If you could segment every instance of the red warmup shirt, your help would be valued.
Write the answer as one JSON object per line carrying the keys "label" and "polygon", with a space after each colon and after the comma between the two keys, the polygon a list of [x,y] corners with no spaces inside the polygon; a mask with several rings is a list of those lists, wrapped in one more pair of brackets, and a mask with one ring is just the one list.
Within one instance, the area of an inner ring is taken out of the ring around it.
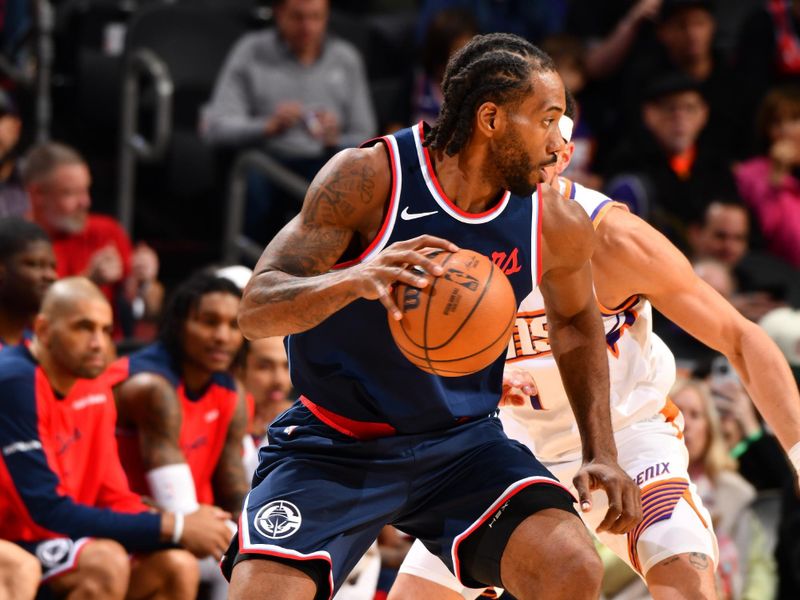
{"label": "red warmup shirt", "polygon": [[[195,395],[189,394],[166,348],[158,341],[129,356],[120,358],[109,367],[103,377],[112,386],[142,372],[157,374],[168,380],[174,386],[180,401],[183,414],[179,442],[194,480],[198,502],[205,504],[214,504],[212,480],[238,401],[238,393],[233,376],[222,372],[214,373],[206,387]],[[139,493],[149,494],[138,436],[136,430],[126,430],[120,427],[116,430],[121,460],[131,488]]]}
{"label": "red warmup shirt", "polygon": [[[90,214],[84,231],[78,234],[57,234],[52,237],[52,242],[57,262],[57,273],[59,278],[70,276],[82,275],[88,266],[91,256],[99,250],[110,245],[116,248],[121,258],[123,267],[123,280],[131,273],[131,259],[132,251],[130,239],[125,231],[117,221],[109,216]],[[114,295],[119,284],[101,285],[102,292],[114,307]]]}
{"label": "red warmup shirt", "polygon": [[0,538],[16,541],[36,541],[57,537],[96,537],[116,540],[131,551],[156,549],[160,547],[160,515],[150,513],[139,497],[130,490],[118,455],[115,434],[116,411],[110,387],[99,380],[79,380],[65,398],[55,394],[43,371],[25,346],[5,348],[0,354],[0,447]]}

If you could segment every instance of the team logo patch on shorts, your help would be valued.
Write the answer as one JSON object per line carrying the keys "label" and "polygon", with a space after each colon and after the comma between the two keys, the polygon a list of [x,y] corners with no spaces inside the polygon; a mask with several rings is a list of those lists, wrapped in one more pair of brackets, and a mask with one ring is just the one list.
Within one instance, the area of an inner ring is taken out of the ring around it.
{"label": "team logo patch on shorts", "polygon": [[58,538],[40,543],[36,548],[36,555],[42,565],[47,569],[59,566],[67,560],[73,545],[73,540],[66,538]]}
{"label": "team logo patch on shorts", "polygon": [[260,509],[257,514],[254,520],[255,526],[259,533],[268,538],[277,540],[289,537],[299,530],[303,518],[298,508],[290,502],[283,500],[277,500],[270,503]]}

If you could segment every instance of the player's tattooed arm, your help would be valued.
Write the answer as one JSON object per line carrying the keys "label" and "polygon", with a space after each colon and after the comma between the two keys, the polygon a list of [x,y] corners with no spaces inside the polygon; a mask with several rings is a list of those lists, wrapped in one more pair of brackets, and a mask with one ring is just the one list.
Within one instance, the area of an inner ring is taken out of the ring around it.
{"label": "player's tattooed arm", "polygon": [[332,267],[344,258],[353,258],[366,248],[379,232],[386,213],[391,187],[391,171],[385,146],[379,144],[371,148],[343,150],[329,161],[312,182],[300,213],[277,234],[264,251],[244,292],[239,312],[239,323],[244,336],[250,339],[296,333],[310,329],[357,298],[378,299],[395,315],[399,314],[390,297],[389,290],[392,283],[399,281],[420,287],[427,285],[428,279],[412,273],[407,267],[417,265],[434,275],[438,274],[436,266],[416,250],[426,247],[456,248],[445,241],[428,235],[393,244],[368,263],[360,263],[349,268],[331,271]]}
{"label": "player's tattooed arm", "polygon": [[567,203],[550,187],[543,188],[544,211],[542,225],[543,272],[540,287],[545,303],[550,344],[575,416],[582,442],[583,466],[574,480],[583,511],[591,508],[590,490],[603,488],[608,496],[609,510],[597,530],[620,534],[630,530],[641,518],[639,490],[628,475],[618,466],[610,415],[608,363],[604,331],[593,290],[591,269],[589,262],[593,251],[594,237],[592,225],[581,208],[575,203]]}
{"label": "player's tattooed arm", "polygon": [[182,411],[179,398],[171,384],[161,376],[148,373],[141,373],[116,386],[114,390],[119,422],[124,425],[131,425],[137,430],[144,469],[149,470],[172,464],[185,463],[185,458],[180,448],[179,440],[182,423]]}
{"label": "player's tattooed arm", "polygon": [[243,439],[246,434],[247,420],[246,407],[243,390],[239,388],[239,397],[236,408],[228,429],[225,442],[212,478],[212,484],[217,505],[233,515],[234,520],[237,520],[242,508],[243,501],[250,488],[248,479],[244,469],[242,457],[242,447]]}

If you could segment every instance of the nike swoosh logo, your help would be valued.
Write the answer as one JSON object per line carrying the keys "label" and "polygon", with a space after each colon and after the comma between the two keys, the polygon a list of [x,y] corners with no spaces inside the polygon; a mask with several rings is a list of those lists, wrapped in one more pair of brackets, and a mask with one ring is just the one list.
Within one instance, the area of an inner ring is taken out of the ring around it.
{"label": "nike swoosh logo", "polygon": [[408,207],[406,206],[403,210],[400,215],[402,219],[407,221],[433,215],[438,213],[440,211],[434,211],[418,213],[408,213]]}

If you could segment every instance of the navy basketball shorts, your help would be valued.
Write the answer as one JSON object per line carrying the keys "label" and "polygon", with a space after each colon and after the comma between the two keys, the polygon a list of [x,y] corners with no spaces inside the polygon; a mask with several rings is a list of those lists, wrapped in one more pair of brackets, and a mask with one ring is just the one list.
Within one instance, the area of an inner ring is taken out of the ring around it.
{"label": "navy basketball shorts", "polygon": [[506,437],[496,416],[477,419],[440,432],[359,440],[341,433],[321,422],[303,405],[298,403],[274,422],[269,430],[270,444],[262,448],[253,487],[245,500],[238,533],[220,564],[229,579],[234,566],[245,559],[266,558],[289,564],[309,574],[317,583],[317,598],[331,598],[386,523],[422,541],[433,554],[437,555],[466,586],[499,585],[499,561],[506,544],[515,527],[529,515],[546,508],[557,508],[574,513],[572,495],[546,470],[525,446]]}
{"label": "navy basketball shorts", "polygon": [[81,551],[93,538],[84,537],[75,540],[68,538],[56,538],[31,542],[17,542],[18,545],[32,554],[37,558],[41,566],[42,574],[41,583],[47,583],[59,576],[74,571],[77,567]]}

